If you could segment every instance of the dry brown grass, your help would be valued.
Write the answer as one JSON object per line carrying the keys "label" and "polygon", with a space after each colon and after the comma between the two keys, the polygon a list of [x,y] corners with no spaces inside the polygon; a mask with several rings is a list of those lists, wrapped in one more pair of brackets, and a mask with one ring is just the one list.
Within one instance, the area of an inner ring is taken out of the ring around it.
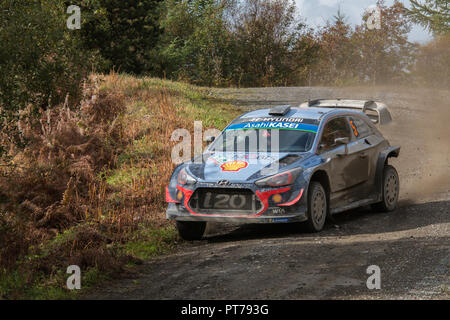
{"label": "dry brown grass", "polygon": [[[85,83],[83,100],[76,106],[65,104],[44,110],[37,116],[32,116],[28,110],[23,111],[18,125],[22,140],[27,143],[26,149],[20,150],[10,147],[11,160],[0,167],[0,269],[22,268],[35,273],[51,274],[72,264],[76,264],[83,268],[95,267],[99,270],[120,271],[125,262],[134,260],[119,250],[120,245],[131,239],[139,228],[160,228],[168,225],[164,215],[164,192],[174,166],[171,161],[171,133],[178,128],[193,129],[193,121],[185,116],[195,109],[185,106],[179,92],[155,83],[148,85],[143,80],[111,74],[107,76],[94,75]],[[123,177],[125,182],[115,183],[114,176]],[[7,137],[3,137],[3,144],[7,144]],[[33,282],[33,276],[25,282]],[[38,259],[25,259],[32,256]]]}

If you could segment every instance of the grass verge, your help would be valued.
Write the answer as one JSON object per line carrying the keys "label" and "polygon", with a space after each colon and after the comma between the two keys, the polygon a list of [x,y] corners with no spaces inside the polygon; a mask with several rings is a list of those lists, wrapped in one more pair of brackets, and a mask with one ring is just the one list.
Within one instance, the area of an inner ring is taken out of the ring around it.
{"label": "grass verge", "polygon": [[[176,142],[171,142],[171,134],[176,129],[184,128],[193,133],[194,121],[202,121],[204,129],[215,128],[221,130],[240,112],[215,98],[214,90],[181,83],[151,78],[137,78],[126,75],[111,74],[106,76],[93,75],[85,85],[83,102],[76,106],[56,106],[40,113],[37,119],[24,115],[20,124],[23,135],[29,142],[23,151],[11,149],[8,162],[0,166],[0,243],[0,299],[74,299],[85,290],[124,273],[129,268],[146,260],[173,250],[179,240],[174,225],[165,220],[164,192],[174,166],[171,161],[171,151]],[[82,291],[70,291],[66,289],[67,269],[71,264],[81,266]]]}

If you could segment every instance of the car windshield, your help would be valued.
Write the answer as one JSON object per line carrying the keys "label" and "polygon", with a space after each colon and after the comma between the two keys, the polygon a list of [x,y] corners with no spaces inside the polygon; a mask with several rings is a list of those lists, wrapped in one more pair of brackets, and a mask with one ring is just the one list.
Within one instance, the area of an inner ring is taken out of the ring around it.
{"label": "car windshield", "polygon": [[247,123],[230,126],[222,133],[210,148],[211,151],[230,152],[305,152],[311,149],[317,130],[317,126],[300,124],[301,123],[277,122],[266,123]]}

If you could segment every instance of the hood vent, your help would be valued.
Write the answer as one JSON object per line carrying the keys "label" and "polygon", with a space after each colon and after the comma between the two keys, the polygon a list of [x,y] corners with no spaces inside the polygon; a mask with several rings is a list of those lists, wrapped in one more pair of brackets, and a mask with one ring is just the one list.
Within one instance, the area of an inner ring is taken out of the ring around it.
{"label": "hood vent", "polygon": [[291,154],[290,154],[285,157],[279,160],[280,167],[281,166],[286,166],[291,164],[299,159],[300,157],[299,155]]}

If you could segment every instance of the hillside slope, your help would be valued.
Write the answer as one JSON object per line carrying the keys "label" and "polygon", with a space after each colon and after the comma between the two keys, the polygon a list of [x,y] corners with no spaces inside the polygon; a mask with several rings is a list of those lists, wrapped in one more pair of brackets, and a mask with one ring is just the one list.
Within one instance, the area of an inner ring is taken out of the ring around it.
{"label": "hillside slope", "polygon": [[65,289],[66,268],[70,265],[81,266],[83,288],[96,284],[101,280],[125,272],[129,266],[173,248],[178,239],[174,226],[164,219],[165,189],[174,166],[171,160],[172,146],[179,141],[171,142],[172,132],[176,129],[188,129],[192,134],[194,121],[203,121],[203,129],[212,128],[221,129],[238,114],[236,109],[215,99],[209,89],[152,78],[136,78],[125,75],[112,74],[107,76],[92,75],[84,87],[84,99],[79,106],[60,105],[41,113],[39,122],[21,121],[20,125],[24,138],[29,140],[25,150],[11,150],[12,161],[0,166],[0,274],[0,298],[64,298],[74,296]]}

